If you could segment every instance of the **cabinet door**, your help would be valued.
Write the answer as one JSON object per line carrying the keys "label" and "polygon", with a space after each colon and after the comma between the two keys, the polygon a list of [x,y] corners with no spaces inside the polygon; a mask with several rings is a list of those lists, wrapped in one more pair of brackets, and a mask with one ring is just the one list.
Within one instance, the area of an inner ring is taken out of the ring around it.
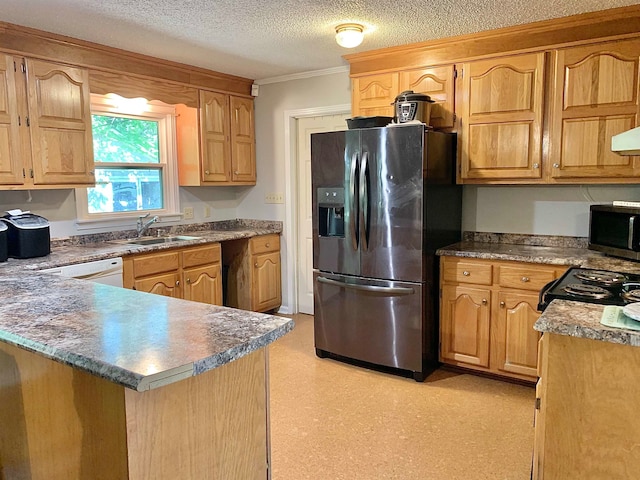
{"label": "cabinet door", "polygon": [[202,180],[206,182],[228,182],[231,177],[230,128],[229,113],[229,96],[224,94],[201,90],[200,95],[202,169],[201,173]]}
{"label": "cabinet door", "polygon": [[491,291],[487,289],[445,285],[442,289],[441,312],[441,341],[440,349],[441,361],[448,363],[464,363],[482,367],[489,367],[490,317],[490,309]]}
{"label": "cabinet door", "polygon": [[222,305],[222,279],[220,263],[200,267],[187,269],[183,270],[183,299],[189,300],[217,305]]}
{"label": "cabinet door", "polygon": [[462,130],[460,159],[462,180],[485,181],[489,183],[521,179],[541,179],[543,95],[544,52],[465,63],[462,70],[461,90],[457,107],[461,113]]}
{"label": "cabinet door", "polygon": [[432,106],[430,124],[436,128],[450,128],[454,126],[454,65],[445,65],[447,66],[433,67],[400,72],[399,87],[399,91],[411,90],[417,93],[423,93],[429,95],[435,102]]}
{"label": "cabinet door", "polygon": [[537,310],[538,294],[500,291],[497,296],[497,305],[494,310],[492,329],[492,343],[493,347],[492,358],[492,367],[500,371],[529,376],[533,378],[537,377],[538,344],[541,334],[532,328],[540,314]]}
{"label": "cabinet door", "polygon": [[399,78],[398,73],[387,73],[355,78],[352,81],[352,112],[354,116],[385,116],[394,117],[394,110],[393,103],[399,92],[398,85]]}
{"label": "cabinet door", "polygon": [[281,278],[280,251],[267,253],[252,255],[253,264],[252,283],[252,302],[251,309],[255,311],[265,311],[277,308],[281,305]]}
{"label": "cabinet door", "polygon": [[550,138],[551,177],[556,178],[608,178],[637,177],[640,173],[640,156],[621,156],[611,151],[611,136],[638,126],[640,104],[638,100],[640,48],[640,40],[628,40],[558,50],[553,53],[555,79],[551,102],[552,106]]}
{"label": "cabinet door", "polygon": [[38,184],[85,185],[94,183],[93,141],[91,131],[90,99],[88,70],[36,60],[26,59],[29,116],[34,183]]}
{"label": "cabinet door", "polygon": [[18,124],[18,113],[16,81],[16,74],[14,70],[14,58],[8,55],[0,54],[0,184],[23,184],[20,128]]}
{"label": "cabinet door", "polygon": [[254,123],[254,104],[252,99],[230,96],[231,116],[231,157],[232,161],[231,178],[232,182],[242,183],[255,184],[256,178],[255,146]]}
{"label": "cabinet door", "polygon": [[167,296],[177,298],[182,298],[180,286],[180,275],[176,272],[170,273],[156,275],[141,279],[134,280],[134,289],[145,292]]}

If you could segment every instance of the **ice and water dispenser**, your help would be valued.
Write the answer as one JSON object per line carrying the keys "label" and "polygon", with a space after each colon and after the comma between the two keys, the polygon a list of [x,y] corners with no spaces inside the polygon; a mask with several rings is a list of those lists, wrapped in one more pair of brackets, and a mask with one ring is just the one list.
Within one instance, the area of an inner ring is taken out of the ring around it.
{"label": "ice and water dispenser", "polygon": [[318,216],[318,234],[322,237],[344,237],[344,188],[318,188],[317,194]]}

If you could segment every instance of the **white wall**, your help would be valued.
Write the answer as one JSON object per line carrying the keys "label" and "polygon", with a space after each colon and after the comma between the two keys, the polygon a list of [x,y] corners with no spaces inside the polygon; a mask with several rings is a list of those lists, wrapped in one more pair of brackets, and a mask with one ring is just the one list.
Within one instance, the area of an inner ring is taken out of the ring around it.
{"label": "white wall", "polygon": [[588,236],[589,206],[594,203],[606,203],[615,200],[640,200],[640,185],[625,186],[615,185],[609,186],[597,185],[553,186],[524,186],[520,187],[504,186],[465,186],[463,197],[463,230],[468,231],[570,236],[584,237]]}

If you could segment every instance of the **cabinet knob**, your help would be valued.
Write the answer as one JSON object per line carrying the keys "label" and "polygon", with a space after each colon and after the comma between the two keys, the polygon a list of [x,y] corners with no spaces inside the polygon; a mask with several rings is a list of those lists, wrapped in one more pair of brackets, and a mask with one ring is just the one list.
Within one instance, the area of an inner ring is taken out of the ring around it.
{"label": "cabinet knob", "polygon": [[258,265],[258,263],[257,261],[254,265],[254,267],[256,267],[257,269]]}
{"label": "cabinet knob", "polygon": [[539,165],[538,163],[534,163],[533,166],[534,169],[539,169]]}
{"label": "cabinet knob", "polygon": [[500,307],[503,308],[504,308],[506,304],[504,303],[506,302],[502,301],[500,303]]}
{"label": "cabinet knob", "polygon": [[529,277],[523,276],[521,279],[521,281],[525,283],[530,281]]}
{"label": "cabinet knob", "polygon": [[191,284],[190,278],[186,278],[186,282],[187,284]]}
{"label": "cabinet knob", "polygon": [[238,171],[234,171],[234,174],[237,175],[240,173]]}
{"label": "cabinet knob", "polygon": [[466,276],[470,276],[470,272],[468,271],[463,271],[463,275]]}
{"label": "cabinet knob", "polygon": [[554,168],[558,168],[561,166],[557,163],[554,163],[553,166]]}
{"label": "cabinet knob", "polygon": [[178,281],[180,280],[176,281],[175,285],[176,285],[177,288],[180,284],[180,281]]}
{"label": "cabinet knob", "polygon": [[487,305],[488,302],[486,301],[488,300],[483,298],[482,301],[482,305]]}
{"label": "cabinet knob", "polygon": [[265,245],[267,248],[270,247],[270,243],[267,242]]}
{"label": "cabinet knob", "polygon": [[210,174],[210,171],[209,170],[205,170],[205,174],[208,175]]}

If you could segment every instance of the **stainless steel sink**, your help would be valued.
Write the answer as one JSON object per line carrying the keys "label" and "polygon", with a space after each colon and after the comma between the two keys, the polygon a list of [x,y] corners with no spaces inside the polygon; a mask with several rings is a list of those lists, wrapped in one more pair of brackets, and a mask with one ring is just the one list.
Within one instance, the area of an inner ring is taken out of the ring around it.
{"label": "stainless steel sink", "polygon": [[189,236],[181,235],[176,236],[156,237],[145,237],[128,240],[123,243],[138,245],[149,245],[162,244],[176,242],[193,240],[197,240],[202,237]]}

